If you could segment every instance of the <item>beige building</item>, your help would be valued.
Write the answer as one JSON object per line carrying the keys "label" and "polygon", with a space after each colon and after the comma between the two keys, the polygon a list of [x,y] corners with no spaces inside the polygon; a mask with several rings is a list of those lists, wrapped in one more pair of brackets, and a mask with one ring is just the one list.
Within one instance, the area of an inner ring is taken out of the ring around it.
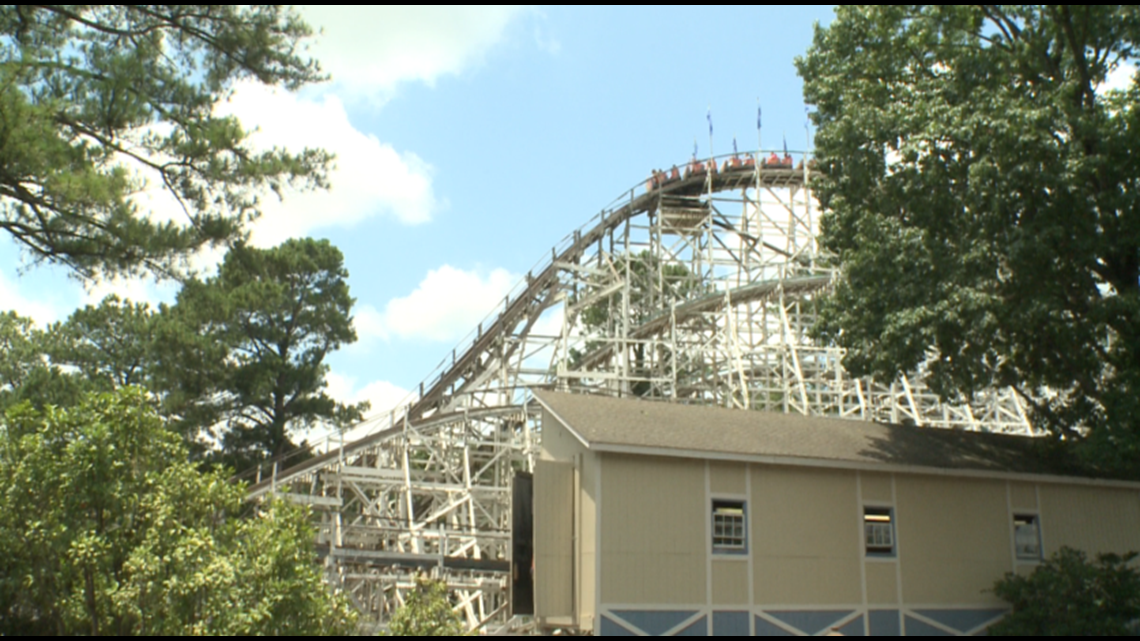
{"label": "beige building", "polygon": [[1140,550],[1140,484],[1057,474],[1033,455],[1035,443],[1027,438],[539,391],[534,395],[544,409],[542,455],[534,475],[535,612],[541,624],[609,635],[813,635],[836,629],[846,635],[978,634],[1004,614],[1003,603],[988,591],[1006,571],[1026,572],[1064,544],[1092,553]]}

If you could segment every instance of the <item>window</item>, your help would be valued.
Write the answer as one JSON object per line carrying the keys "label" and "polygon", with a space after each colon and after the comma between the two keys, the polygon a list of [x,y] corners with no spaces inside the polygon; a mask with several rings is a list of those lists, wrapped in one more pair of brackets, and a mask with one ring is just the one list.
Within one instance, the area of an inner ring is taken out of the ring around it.
{"label": "window", "polygon": [[864,523],[865,545],[866,554],[872,556],[895,556],[893,524],[893,509],[888,507],[864,507]]}
{"label": "window", "polygon": [[714,500],[712,506],[712,553],[727,553],[746,554],[747,550],[746,512],[745,501],[720,500]]}
{"label": "window", "polygon": [[1040,531],[1038,516],[1021,514],[1013,516],[1014,526],[1014,538],[1016,557],[1019,561],[1037,561],[1041,559]]}

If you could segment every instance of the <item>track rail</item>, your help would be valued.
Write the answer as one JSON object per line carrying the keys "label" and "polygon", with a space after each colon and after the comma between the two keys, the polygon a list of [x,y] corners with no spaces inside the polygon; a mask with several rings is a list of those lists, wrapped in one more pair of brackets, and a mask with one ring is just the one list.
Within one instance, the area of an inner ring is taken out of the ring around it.
{"label": "track rail", "polygon": [[[640,183],[627,192],[627,197],[614,202],[583,227],[563,240],[561,252],[556,246],[536,274],[528,273],[522,290],[506,300],[503,308],[485,328],[481,322],[474,339],[434,377],[420,384],[419,398],[391,413],[387,425],[378,426],[373,433],[292,465],[283,466],[277,461],[268,463],[269,470],[247,470],[240,478],[258,478],[249,489],[250,499],[261,496],[274,486],[287,484],[357,451],[397,435],[409,424],[428,430],[432,423],[424,420],[441,407],[445,399],[462,393],[485,372],[489,359],[485,358],[493,345],[522,322],[534,323],[545,308],[543,297],[557,282],[560,263],[572,263],[589,247],[634,217],[650,211],[662,197],[698,197],[704,194],[757,186],[771,188],[801,187],[808,180],[809,168],[802,163],[798,166],[770,165],[754,160],[763,154],[733,154],[692,163],[674,180],[663,180],[662,184]],[[743,287],[729,298],[738,301],[771,294],[780,283],[768,282]],[[678,310],[679,314],[695,313],[724,303],[723,294],[714,294],[704,299],[683,303]],[[787,281],[783,287],[823,287],[828,278],[816,277],[797,282]],[[660,330],[667,317],[663,315],[638,329],[636,335],[643,336]],[[732,158],[746,157],[749,162],[731,166]],[[285,460],[308,451],[301,450],[284,456]],[[708,172],[709,166],[717,166],[716,171]]]}

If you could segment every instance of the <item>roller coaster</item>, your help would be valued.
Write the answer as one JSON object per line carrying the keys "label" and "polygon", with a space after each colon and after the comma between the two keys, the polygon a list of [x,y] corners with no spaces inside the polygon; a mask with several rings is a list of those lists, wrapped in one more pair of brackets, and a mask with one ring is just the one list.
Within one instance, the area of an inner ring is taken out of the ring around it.
{"label": "roller coaster", "polygon": [[317,545],[332,583],[342,588],[371,622],[381,626],[414,588],[417,573],[428,572],[447,580],[456,607],[472,630],[503,631],[511,620],[511,483],[514,472],[530,470],[542,437],[538,410],[530,401],[529,389],[539,387],[735,408],[838,416],[932,427],[1033,434],[1020,400],[1008,390],[990,390],[958,405],[943,404],[923,383],[923,368],[890,382],[852,377],[841,367],[842,349],[814,342],[808,332],[815,319],[815,301],[839,276],[817,243],[818,212],[810,191],[814,162],[807,156],[757,152],[693,160],[639,182],[555,246],[486,319],[395,409],[251,473],[250,499],[278,496],[311,506],[319,519]]}

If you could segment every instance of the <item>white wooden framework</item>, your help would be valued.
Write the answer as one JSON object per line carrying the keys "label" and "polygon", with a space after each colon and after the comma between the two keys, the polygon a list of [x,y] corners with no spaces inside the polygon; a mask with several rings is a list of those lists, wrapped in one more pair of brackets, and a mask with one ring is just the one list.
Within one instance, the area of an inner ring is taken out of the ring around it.
{"label": "white wooden framework", "polygon": [[417,571],[433,572],[449,581],[458,609],[472,628],[499,630],[509,621],[510,505],[512,471],[531,469],[540,438],[537,411],[529,402],[528,389],[536,386],[738,408],[829,415],[947,428],[1032,433],[1019,399],[1008,390],[993,390],[960,405],[944,405],[924,386],[920,372],[890,382],[850,377],[841,366],[842,350],[815,343],[807,333],[814,321],[815,298],[836,278],[817,246],[817,214],[809,189],[812,167],[800,157],[770,163],[769,151],[689,162],[684,169],[660,172],[625,193],[551,250],[489,317],[437,367],[405,404],[295,456],[258,469],[250,498],[281,494],[312,506],[321,519],[317,544],[333,582],[344,587],[365,614],[380,625],[399,606]]}

